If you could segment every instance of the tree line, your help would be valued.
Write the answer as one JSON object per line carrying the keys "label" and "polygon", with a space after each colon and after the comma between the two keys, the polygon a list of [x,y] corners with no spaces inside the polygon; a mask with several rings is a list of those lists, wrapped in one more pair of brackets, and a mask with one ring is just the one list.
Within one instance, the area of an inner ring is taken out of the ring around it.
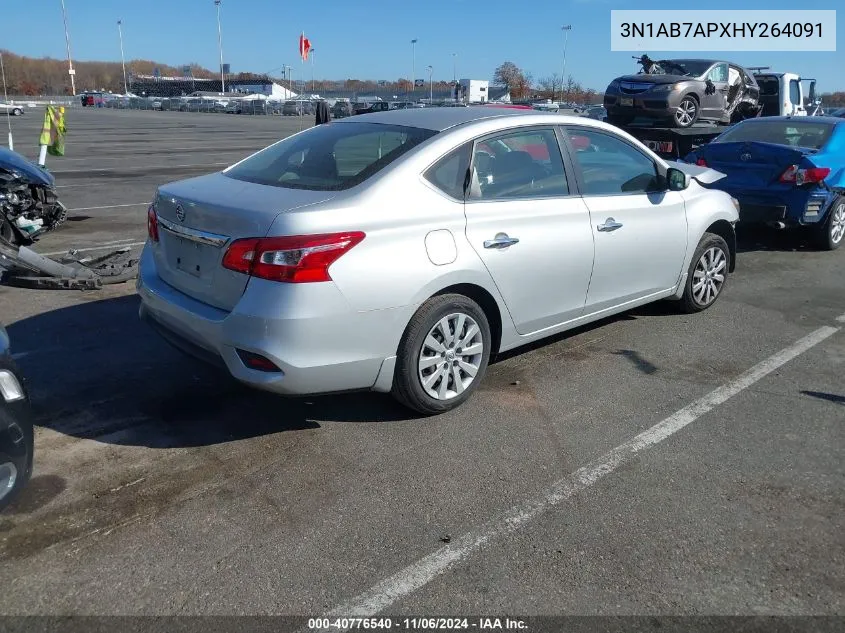
{"label": "tree line", "polygon": [[[538,98],[582,103],[599,101],[603,92],[586,88],[571,75],[564,77],[557,73],[534,80],[533,76],[509,60],[496,67],[493,76],[493,84],[507,87],[512,100],[524,100]],[[24,95],[29,96],[70,94],[71,90],[67,61],[59,59],[26,57],[2,50],[7,91],[11,95]],[[123,92],[123,70],[120,62],[80,61],[74,63],[77,93],[87,90],[100,90]],[[353,93],[390,90],[399,95],[411,92],[412,81],[404,77],[393,81],[379,81],[352,79],[329,81],[294,77],[296,88],[315,91],[343,91]],[[132,75],[153,75],[156,69],[164,76],[184,76],[184,66],[190,67],[190,77],[215,79],[217,73],[194,63],[177,67],[148,60],[129,60],[126,64],[130,92]],[[845,106],[845,91],[822,94],[823,103],[828,106]],[[232,74],[229,79],[244,80],[265,80],[266,76],[253,73]],[[433,89],[441,94],[452,87],[452,81],[433,81]],[[415,89],[423,95],[430,86],[426,79],[423,86]],[[279,83],[288,84],[286,80],[276,78]]]}

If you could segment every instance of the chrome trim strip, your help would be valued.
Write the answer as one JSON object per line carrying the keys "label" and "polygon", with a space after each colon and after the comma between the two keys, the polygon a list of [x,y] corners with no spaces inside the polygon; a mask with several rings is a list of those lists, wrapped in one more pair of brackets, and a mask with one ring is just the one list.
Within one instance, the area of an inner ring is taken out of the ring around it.
{"label": "chrome trim strip", "polygon": [[158,216],[157,218],[159,226],[169,232],[181,238],[207,245],[219,248],[228,242],[229,238],[225,236],[206,232],[176,225]]}

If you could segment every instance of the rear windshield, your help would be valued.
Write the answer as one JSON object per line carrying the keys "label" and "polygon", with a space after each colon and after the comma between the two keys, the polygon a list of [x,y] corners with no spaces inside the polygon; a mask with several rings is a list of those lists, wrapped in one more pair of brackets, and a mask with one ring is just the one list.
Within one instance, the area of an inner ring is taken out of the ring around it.
{"label": "rear windshield", "polygon": [[225,171],[225,175],[238,180],[286,188],[330,191],[347,189],[361,183],[419,144],[433,136],[437,132],[418,128],[371,123],[356,122],[320,125],[276,143]]}
{"label": "rear windshield", "polygon": [[816,122],[800,122],[792,119],[785,121],[746,121],[733,127],[714,140],[715,143],[736,142],[762,142],[788,146],[814,149],[819,150],[831,136],[834,126],[828,123]]}

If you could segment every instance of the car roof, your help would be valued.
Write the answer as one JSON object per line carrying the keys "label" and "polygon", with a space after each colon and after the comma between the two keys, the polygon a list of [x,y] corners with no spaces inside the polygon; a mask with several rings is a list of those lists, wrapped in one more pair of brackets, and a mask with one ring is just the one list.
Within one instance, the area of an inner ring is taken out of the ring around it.
{"label": "car roof", "polygon": [[775,122],[794,121],[799,123],[804,122],[810,122],[834,124],[842,124],[844,119],[832,116],[787,116],[771,116],[751,118],[741,122],[742,123],[752,121],[766,121]]}
{"label": "car roof", "polygon": [[463,108],[451,108],[447,107],[398,109],[360,115],[337,123],[362,122],[377,123],[426,129],[439,132],[463,124],[480,120],[511,116],[536,116],[547,121],[550,115],[539,111],[502,108],[491,106],[472,106]]}

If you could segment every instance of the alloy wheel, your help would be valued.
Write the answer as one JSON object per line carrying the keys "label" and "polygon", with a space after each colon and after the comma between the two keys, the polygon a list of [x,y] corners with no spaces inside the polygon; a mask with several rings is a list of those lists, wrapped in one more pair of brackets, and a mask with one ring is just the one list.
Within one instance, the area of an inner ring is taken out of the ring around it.
{"label": "alloy wheel", "polygon": [[701,256],[697,263],[693,273],[692,292],[694,300],[701,306],[706,306],[712,303],[716,299],[724,285],[727,265],[727,257],[724,251],[718,247],[709,247]]}
{"label": "alloy wheel", "polygon": [[690,98],[686,98],[681,101],[676,110],[675,119],[680,126],[687,127],[693,123],[697,112],[697,104]]}
{"label": "alloy wheel", "polygon": [[840,243],[845,235],[845,201],[840,201],[832,211],[832,214],[830,222],[830,236],[831,242],[835,245]]}
{"label": "alloy wheel", "polygon": [[462,313],[453,313],[442,318],[432,327],[423,342],[418,363],[418,374],[422,387],[429,396],[438,400],[447,400],[460,396],[474,380],[480,368],[485,344],[481,330],[475,320],[469,315]]}
{"label": "alloy wheel", "polygon": [[18,471],[14,463],[10,462],[0,463],[0,500],[1,500],[11,493],[14,489],[17,478]]}

